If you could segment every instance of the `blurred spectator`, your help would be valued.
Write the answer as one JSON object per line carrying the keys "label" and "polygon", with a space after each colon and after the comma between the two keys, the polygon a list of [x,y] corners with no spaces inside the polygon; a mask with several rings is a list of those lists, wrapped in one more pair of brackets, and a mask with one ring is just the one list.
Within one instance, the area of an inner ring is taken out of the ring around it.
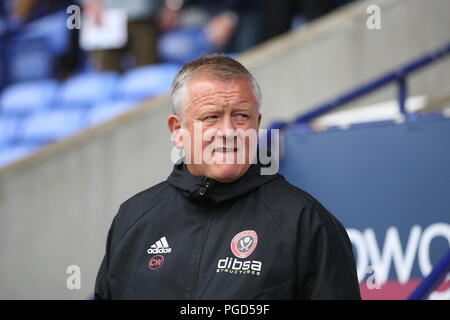
{"label": "blurred spectator", "polygon": [[164,8],[161,13],[160,19],[161,25],[164,30],[169,30],[177,27],[181,28],[188,27],[195,25],[205,25],[205,31],[207,39],[212,47],[215,51],[231,52],[239,52],[247,49],[258,43],[262,40],[263,36],[262,28],[263,24],[263,12],[260,0],[247,0],[245,1],[235,0],[166,0]]}
{"label": "blurred spectator", "polygon": [[4,2],[0,2],[0,90],[6,82],[6,75],[5,60],[6,62],[5,55],[5,41],[4,37],[6,29],[6,15],[5,4]]}
{"label": "blurred spectator", "polygon": [[13,1],[12,12],[13,16],[19,20],[24,22],[25,21],[31,16],[32,16],[34,9],[36,8],[39,1],[37,0],[15,0],[17,1]]}
{"label": "blurred spectator", "polygon": [[6,7],[4,2],[0,2],[0,38],[5,33],[6,29],[6,24],[7,18],[6,11]]}
{"label": "blurred spectator", "polygon": [[66,9],[69,5],[73,4],[77,1],[63,0],[6,0],[9,4],[11,12],[11,17],[14,22],[21,23],[26,23],[30,21],[43,16],[49,13],[59,10]]}
{"label": "blurred spectator", "polygon": [[97,69],[103,71],[123,71],[123,59],[130,53],[136,66],[140,66],[150,64],[157,62],[157,45],[158,29],[156,19],[164,0],[84,0],[84,7],[85,13],[91,16],[97,24],[102,24],[102,15],[106,10],[115,9],[121,9],[126,13],[127,17],[128,37],[127,43],[124,48],[95,50],[92,53]]}

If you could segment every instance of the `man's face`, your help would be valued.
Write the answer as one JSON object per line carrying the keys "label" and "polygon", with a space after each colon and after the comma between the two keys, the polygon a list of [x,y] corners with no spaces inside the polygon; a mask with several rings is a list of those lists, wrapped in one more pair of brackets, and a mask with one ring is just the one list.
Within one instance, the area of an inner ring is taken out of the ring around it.
{"label": "man's face", "polygon": [[[191,138],[191,143],[182,143],[187,158],[192,160],[186,164],[191,174],[199,176],[206,176],[222,182],[231,182],[241,177],[248,169],[254,157],[250,150],[256,150],[255,146],[249,146],[251,139],[247,136],[238,134],[251,129],[257,137],[261,117],[249,83],[243,79],[228,80],[224,81],[208,77],[199,77],[187,83],[188,99],[188,104],[185,109],[183,119],[178,119]],[[194,157],[201,151],[203,156],[201,163],[194,163]],[[179,118],[173,114],[169,119],[169,126],[171,130],[176,129],[170,123],[170,119]],[[210,156],[207,161],[205,155]]]}

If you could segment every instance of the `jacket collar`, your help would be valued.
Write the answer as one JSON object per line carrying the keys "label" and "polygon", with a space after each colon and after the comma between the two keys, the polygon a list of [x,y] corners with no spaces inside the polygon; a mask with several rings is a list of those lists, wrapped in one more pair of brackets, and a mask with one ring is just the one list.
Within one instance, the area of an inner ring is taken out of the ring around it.
{"label": "jacket collar", "polygon": [[251,165],[245,174],[237,180],[228,183],[222,182],[203,176],[194,176],[189,172],[185,163],[181,162],[180,164],[176,164],[167,180],[170,184],[179,190],[187,198],[196,201],[217,204],[230,199],[238,197],[258,188],[262,185],[277,178],[278,174],[272,175],[261,175],[261,169],[262,165],[259,162]]}

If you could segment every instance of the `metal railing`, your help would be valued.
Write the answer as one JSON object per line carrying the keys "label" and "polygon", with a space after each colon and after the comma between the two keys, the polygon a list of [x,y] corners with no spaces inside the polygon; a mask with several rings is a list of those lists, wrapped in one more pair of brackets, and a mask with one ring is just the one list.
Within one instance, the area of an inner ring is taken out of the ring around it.
{"label": "metal railing", "polygon": [[435,290],[435,289],[442,281],[447,275],[450,271],[450,250],[449,249],[447,253],[442,258],[434,267],[429,275],[423,279],[421,283],[420,283],[409,297],[408,300],[422,300],[427,298],[431,292]]}
{"label": "metal railing", "polygon": [[410,115],[406,111],[406,102],[408,94],[407,76],[411,73],[427,66],[450,54],[450,42],[444,46],[436,50],[410,62],[397,69],[387,73],[340,96],[325,103],[319,105],[315,107],[310,111],[300,115],[291,122],[281,122],[283,121],[273,122],[269,127],[273,129],[282,129],[291,124],[305,124],[313,119],[337,108],[389,84],[396,81],[398,87],[397,92],[397,97],[400,113],[404,115],[407,121]]}

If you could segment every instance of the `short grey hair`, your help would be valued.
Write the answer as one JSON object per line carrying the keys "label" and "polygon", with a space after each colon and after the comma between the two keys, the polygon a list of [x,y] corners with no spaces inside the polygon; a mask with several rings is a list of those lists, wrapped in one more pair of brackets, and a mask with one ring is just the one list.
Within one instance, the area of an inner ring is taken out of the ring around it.
{"label": "short grey hair", "polygon": [[201,76],[209,76],[216,79],[225,80],[243,79],[248,81],[259,111],[262,99],[260,88],[256,80],[250,72],[239,62],[228,56],[220,54],[209,54],[189,62],[182,66],[173,80],[170,95],[173,113],[183,118],[184,110],[188,103],[187,84],[194,79]]}

